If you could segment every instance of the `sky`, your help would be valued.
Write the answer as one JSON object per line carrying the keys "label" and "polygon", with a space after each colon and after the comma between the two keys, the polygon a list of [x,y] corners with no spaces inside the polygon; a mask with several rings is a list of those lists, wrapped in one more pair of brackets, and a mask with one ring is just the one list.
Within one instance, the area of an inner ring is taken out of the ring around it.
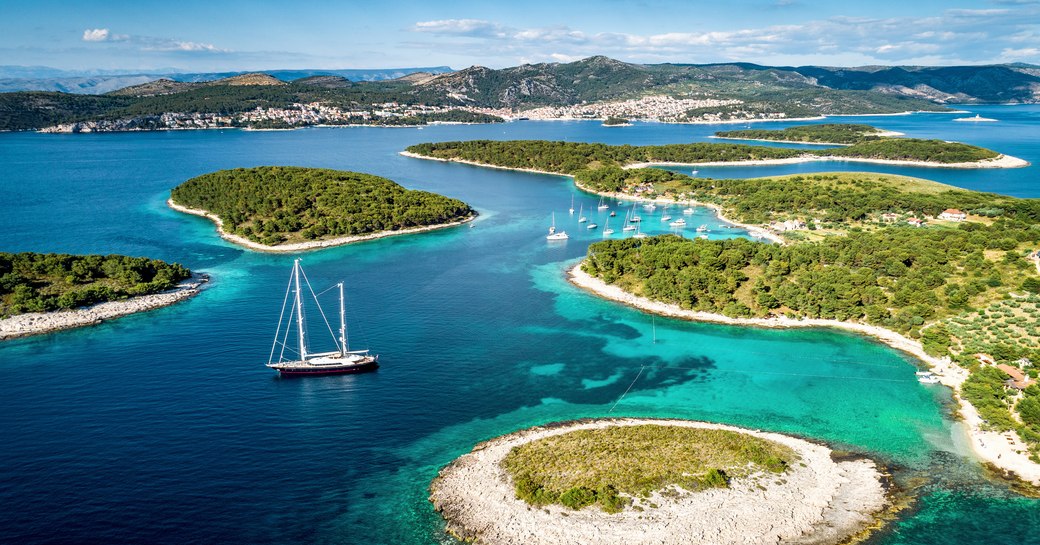
{"label": "sky", "polygon": [[598,54],[636,63],[700,63],[740,61],[771,65],[951,65],[1020,62],[1040,64],[1040,0],[866,0],[850,1],[776,0],[653,0],[633,1],[529,0],[517,1],[421,0],[347,1],[193,0],[106,0],[0,0],[0,65],[45,66],[74,71],[169,70],[200,72],[300,68],[385,68],[480,65],[498,68],[536,62],[567,62]]}

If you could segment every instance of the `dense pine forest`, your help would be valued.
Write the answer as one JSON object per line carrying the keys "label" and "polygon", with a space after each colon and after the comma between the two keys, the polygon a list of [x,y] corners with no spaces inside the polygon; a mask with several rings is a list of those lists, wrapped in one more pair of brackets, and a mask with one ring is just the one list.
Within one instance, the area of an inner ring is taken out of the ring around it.
{"label": "dense pine forest", "polygon": [[997,152],[970,145],[936,140],[894,138],[874,141],[865,141],[850,146],[811,150],[723,143],[697,143],[648,146],[614,145],[557,141],[496,141],[482,140],[418,144],[408,147],[409,152],[430,157],[462,160],[503,167],[533,169],[564,174],[574,174],[583,169],[595,169],[608,166],[622,167],[630,164],[651,162],[674,163],[733,162],[817,156],[837,156],[855,158],[935,162],[944,164],[975,161],[999,157]]}
{"label": "dense pine forest", "polygon": [[881,138],[879,129],[869,125],[859,124],[820,124],[798,126],[781,129],[750,129],[715,132],[715,136],[723,138],[796,142],[839,144],[852,144],[868,140],[875,140]]}
{"label": "dense pine forest", "polygon": [[159,260],[118,255],[87,255],[26,253],[0,253],[0,318],[22,313],[63,310],[163,291],[172,288],[191,275],[191,271],[176,263],[171,264]]}
{"label": "dense pine forest", "polygon": [[366,234],[447,223],[471,217],[475,212],[464,202],[428,192],[406,189],[388,179],[361,173],[311,168],[272,166],[218,171],[188,180],[172,190],[172,198],[177,204],[210,212],[220,217],[226,231],[266,245],[275,245]]}

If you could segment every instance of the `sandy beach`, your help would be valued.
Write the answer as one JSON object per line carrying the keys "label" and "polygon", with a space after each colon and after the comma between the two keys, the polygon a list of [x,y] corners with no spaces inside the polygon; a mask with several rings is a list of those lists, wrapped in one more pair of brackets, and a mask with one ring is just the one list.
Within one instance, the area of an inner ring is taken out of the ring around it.
{"label": "sandy beach", "polygon": [[257,251],[276,253],[285,253],[315,250],[392,236],[419,233],[461,225],[477,218],[476,214],[459,221],[442,224],[398,230],[384,231],[369,234],[272,246],[261,244],[243,237],[226,232],[219,217],[204,210],[194,209],[177,204],[172,198],[167,200],[167,205],[177,211],[206,218],[215,223],[220,237],[228,241]]}
{"label": "sandy beach", "polygon": [[1024,446],[1013,433],[998,433],[981,430],[982,421],[974,407],[960,396],[960,388],[968,377],[968,371],[945,358],[937,358],[925,353],[920,343],[885,328],[864,324],[821,319],[794,319],[785,317],[765,318],[733,318],[718,314],[682,309],[677,305],[660,302],[637,296],[592,276],[582,270],[580,263],[568,271],[568,277],[571,283],[604,298],[652,313],[683,319],[732,325],[775,328],[812,327],[841,329],[872,337],[891,347],[909,354],[923,362],[939,377],[940,383],[953,389],[959,404],[959,412],[963,420],[973,450],[979,458],[1005,471],[1014,473],[1015,477],[1040,487],[1040,465],[1030,460]]}
{"label": "sandy beach", "polygon": [[21,314],[0,320],[0,341],[9,339],[98,324],[107,320],[170,305],[197,295],[209,280],[207,275],[194,274],[192,277],[180,283],[176,288],[160,293],[139,296],[120,301],[111,301],[83,308],[63,311]]}
{"label": "sandy beach", "polygon": [[[726,545],[785,544],[825,545],[837,543],[874,525],[876,516],[887,504],[881,473],[872,460],[862,458],[834,460],[830,448],[790,436],[711,423],[678,420],[598,419],[528,429],[484,442],[443,469],[432,484],[430,500],[447,521],[448,530],[459,537],[484,545],[529,545],[573,543],[596,544],[702,544]],[[666,497],[655,492],[648,501],[656,506],[641,512],[630,508],[613,515],[592,507],[576,511],[556,504],[537,509],[516,498],[511,479],[499,464],[512,448],[531,441],[576,430],[650,424],[731,430],[780,443],[794,449],[802,459],[781,476],[760,474],[733,481],[730,487]]]}

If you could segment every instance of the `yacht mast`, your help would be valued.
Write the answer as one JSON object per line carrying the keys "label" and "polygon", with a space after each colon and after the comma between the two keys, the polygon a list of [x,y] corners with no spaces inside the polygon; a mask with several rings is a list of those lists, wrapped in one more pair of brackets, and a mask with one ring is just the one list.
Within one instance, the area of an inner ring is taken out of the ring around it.
{"label": "yacht mast", "polygon": [[306,361],[306,348],[304,328],[303,308],[302,304],[300,280],[300,259],[295,259],[294,264],[295,303],[297,308],[297,322],[299,341],[299,348],[301,361]]}
{"label": "yacht mast", "polygon": [[344,291],[344,283],[338,283],[340,300],[340,333],[341,355],[345,357],[348,351],[348,346],[346,333],[345,314]]}

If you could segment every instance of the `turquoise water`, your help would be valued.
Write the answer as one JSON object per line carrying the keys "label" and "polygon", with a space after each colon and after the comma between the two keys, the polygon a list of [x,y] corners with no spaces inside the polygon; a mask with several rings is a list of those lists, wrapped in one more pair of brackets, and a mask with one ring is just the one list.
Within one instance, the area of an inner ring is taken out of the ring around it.
{"label": "turquoise water", "polygon": [[[439,468],[485,438],[552,420],[612,415],[696,418],[798,434],[869,454],[891,466],[920,500],[875,543],[1028,543],[1040,534],[1040,506],[986,481],[949,416],[949,393],[941,387],[919,385],[912,359],[867,339],[828,330],[768,331],[655,318],[583,293],[569,285],[562,274],[601,233],[587,230],[566,212],[573,197],[602,228],[606,215],[596,210],[599,198],[575,191],[567,179],[416,160],[396,154],[412,142],[480,138],[543,138],[620,143],[662,143],[703,140],[719,127],[648,124],[609,130],[588,122],[524,122],[493,126],[440,126],[417,129],[344,128],[273,132],[210,131],[95,135],[0,134],[0,236],[6,251],[117,252],[175,260],[213,275],[212,287],[186,303],[92,327],[0,344],[0,506],[0,541],[24,543],[109,542],[391,543],[418,544],[450,542],[426,499],[428,484]],[[319,290],[346,279],[351,339],[380,353],[383,368],[368,375],[281,380],[264,368],[293,256],[249,253],[219,240],[208,221],[171,212],[163,204],[170,188],[190,177],[220,168],[280,164],[361,170],[465,200],[482,212],[473,228],[463,227],[302,254],[308,275]],[[983,144],[1034,162],[1040,161],[1036,107],[971,108],[1001,123],[968,127],[938,114],[854,119],[914,135]],[[928,171],[838,163],[826,167],[916,174],[965,187],[1038,197],[1035,167],[1010,171]],[[688,223],[709,225],[712,237],[741,236],[701,209]],[[640,211],[645,232],[670,231],[659,217],[679,210]],[[572,239],[551,245],[543,239],[552,213]],[[765,175],[784,170],[729,168],[731,175]]]}

